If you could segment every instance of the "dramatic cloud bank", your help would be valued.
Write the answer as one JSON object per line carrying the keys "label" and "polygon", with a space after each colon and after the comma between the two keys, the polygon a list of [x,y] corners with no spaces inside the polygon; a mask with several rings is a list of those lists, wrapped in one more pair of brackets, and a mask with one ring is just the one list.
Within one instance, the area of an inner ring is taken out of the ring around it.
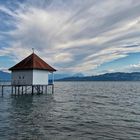
{"label": "dramatic cloud bank", "polygon": [[2,17],[3,21],[2,24],[5,25],[4,30],[1,29],[0,34],[0,40],[6,44],[1,47],[0,52],[0,56],[10,56],[12,60],[17,62],[31,53],[32,48],[34,48],[36,53],[41,56],[49,63],[57,67],[58,70],[64,72],[81,72],[85,73],[90,74],[94,73],[94,69],[98,68],[101,64],[125,57],[129,55],[129,53],[135,53],[140,52],[140,1],[136,0],[97,0],[58,0],[43,0],[39,1],[35,0],[27,0],[19,4],[18,0],[14,6],[10,3],[0,5],[0,11],[1,15],[6,15]]}

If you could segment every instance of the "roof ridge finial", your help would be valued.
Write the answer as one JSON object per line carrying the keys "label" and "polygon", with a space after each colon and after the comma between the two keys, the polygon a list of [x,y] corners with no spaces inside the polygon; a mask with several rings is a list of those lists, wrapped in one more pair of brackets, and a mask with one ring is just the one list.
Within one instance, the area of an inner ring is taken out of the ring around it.
{"label": "roof ridge finial", "polygon": [[34,48],[32,48],[33,54],[34,52]]}

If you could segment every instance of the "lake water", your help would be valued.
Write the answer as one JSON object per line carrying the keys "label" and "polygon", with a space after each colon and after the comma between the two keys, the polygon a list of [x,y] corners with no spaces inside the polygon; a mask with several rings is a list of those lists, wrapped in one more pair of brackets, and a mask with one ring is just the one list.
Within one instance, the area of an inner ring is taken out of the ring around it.
{"label": "lake water", "polygon": [[10,97],[8,89],[4,97],[0,97],[0,140],[95,140],[140,140],[140,82],[55,82],[55,95],[48,94],[31,96],[31,95],[26,96],[22,96]]}

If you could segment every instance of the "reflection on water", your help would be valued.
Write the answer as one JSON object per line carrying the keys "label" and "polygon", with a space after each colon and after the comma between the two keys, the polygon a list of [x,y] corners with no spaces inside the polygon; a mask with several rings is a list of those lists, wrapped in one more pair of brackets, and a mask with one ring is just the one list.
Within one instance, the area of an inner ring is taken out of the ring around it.
{"label": "reflection on water", "polygon": [[49,94],[47,95],[34,95],[36,96],[27,95],[12,97],[7,93],[4,98],[0,98],[0,140],[47,140],[60,140],[65,139],[70,140],[85,139],[83,140],[102,139],[106,140],[110,139],[135,140],[140,140],[140,89],[139,82],[67,82],[65,83],[61,82],[57,82],[54,95]]}
{"label": "reflection on water", "polygon": [[11,102],[11,106],[10,117],[12,121],[10,122],[10,126],[14,127],[12,129],[12,130],[10,134],[10,139],[14,139],[16,134],[17,137],[18,134],[22,135],[22,133],[26,133],[27,132],[31,133],[31,132],[28,126],[32,125],[33,127],[33,123],[32,118],[30,118],[31,113],[32,115],[33,107],[33,96],[21,96],[17,97],[13,97]]}

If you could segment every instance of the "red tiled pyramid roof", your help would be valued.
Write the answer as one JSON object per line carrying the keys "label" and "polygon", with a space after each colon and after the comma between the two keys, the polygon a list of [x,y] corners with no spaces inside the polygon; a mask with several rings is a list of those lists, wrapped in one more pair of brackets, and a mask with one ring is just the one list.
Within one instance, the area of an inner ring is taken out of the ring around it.
{"label": "red tiled pyramid roof", "polygon": [[14,66],[9,69],[10,70],[26,70],[35,69],[46,70],[51,72],[56,71],[56,70],[44,61],[38,56],[34,53],[33,53],[18,63]]}

